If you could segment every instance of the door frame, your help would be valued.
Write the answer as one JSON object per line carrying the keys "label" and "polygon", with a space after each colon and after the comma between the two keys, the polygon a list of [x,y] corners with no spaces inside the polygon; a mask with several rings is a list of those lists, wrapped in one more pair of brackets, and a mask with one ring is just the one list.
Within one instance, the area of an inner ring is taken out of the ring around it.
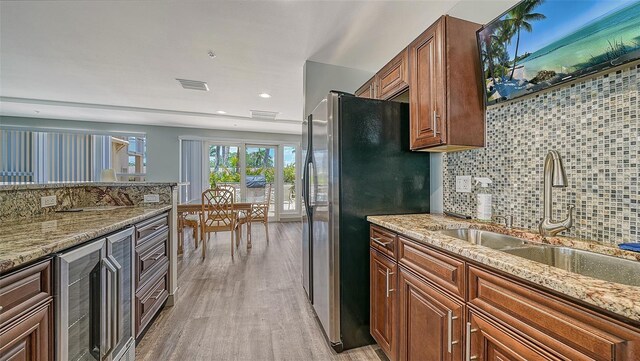
{"label": "door frame", "polygon": [[[209,163],[209,147],[212,145],[221,145],[225,146],[238,147],[241,190],[244,190],[246,186],[246,150],[247,146],[262,146],[275,148],[275,172],[274,187],[276,187],[275,193],[275,216],[269,217],[269,221],[280,221],[301,220],[301,197],[296,195],[295,204],[295,211],[284,211],[284,194],[283,190],[284,182],[283,178],[284,162],[284,147],[294,147],[296,154],[295,163],[296,165],[295,170],[296,174],[294,186],[297,190],[301,190],[301,170],[302,164],[301,145],[301,141],[287,141],[251,140],[232,138],[200,137],[192,136],[181,136],[178,140],[193,140],[202,142],[202,158],[201,163],[203,168],[202,177],[202,185],[208,185],[210,172]],[[180,170],[182,166],[180,163]]]}

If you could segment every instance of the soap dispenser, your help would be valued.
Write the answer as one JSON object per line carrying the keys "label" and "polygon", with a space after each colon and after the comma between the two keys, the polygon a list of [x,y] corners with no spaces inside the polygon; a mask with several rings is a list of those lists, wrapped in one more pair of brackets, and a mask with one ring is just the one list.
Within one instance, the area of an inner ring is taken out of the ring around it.
{"label": "soap dispenser", "polygon": [[481,221],[492,221],[492,196],[487,188],[492,183],[491,179],[484,177],[475,177],[476,184],[480,184],[481,189],[477,196],[477,219]]}

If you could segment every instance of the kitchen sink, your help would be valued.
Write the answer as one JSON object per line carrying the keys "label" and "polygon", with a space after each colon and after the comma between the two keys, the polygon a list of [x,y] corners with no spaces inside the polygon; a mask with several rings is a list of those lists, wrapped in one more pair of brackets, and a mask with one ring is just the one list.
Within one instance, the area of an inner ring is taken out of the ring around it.
{"label": "kitchen sink", "polygon": [[462,229],[452,229],[440,231],[442,234],[463,240],[470,243],[479,245],[498,250],[501,250],[512,247],[517,247],[529,244],[531,243],[519,238],[493,232],[474,229]]}
{"label": "kitchen sink", "polygon": [[568,247],[540,244],[528,241],[515,237],[488,231],[459,228],[439,231],[440,233],[446,235],[513,255],[582,275],[602,280],[633,286],[640,286],[640,262]]}
{"label": "kitchen sink", "polygon": [[526,246],[516,248],[502,249],[503,252],[524,258],[575,273],[602,280],[633,286],[640,286],[640,262],[592,252],[565,247],[561,247],[548,245],[535,245],[531,244]]}

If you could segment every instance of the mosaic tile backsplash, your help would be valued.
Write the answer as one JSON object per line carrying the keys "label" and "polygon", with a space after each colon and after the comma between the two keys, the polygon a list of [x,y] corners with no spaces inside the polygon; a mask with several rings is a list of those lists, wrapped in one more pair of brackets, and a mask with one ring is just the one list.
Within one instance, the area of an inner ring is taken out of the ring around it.
{"label": "mosaic tile backsplash", "polygon": [[[562,157],[568,180],[568,188],[553,188],[554,208],[554,220],[565,219],[569,205],[576,205],[574,227],[569,231],[561,234],[604,243],[640,242],[640,121],[639,117],[640,65],[634,65],[620,70],[605,74],[517,101],[488,108],[486,116],[487,126],[487,146],[481,149],[445,154],[443,159],[444,185],[444,210],[476,216],[476,194],[488,189],[493,195],[493,215],[514,215],[516,227],[536,230],[543,213],[543,162],[548,150],[557,150]],[[489,177],[494,182],[490,188],[473,187],[472,193],[455,193],[455,180],[457,175],[470,175],[474,177]]]}

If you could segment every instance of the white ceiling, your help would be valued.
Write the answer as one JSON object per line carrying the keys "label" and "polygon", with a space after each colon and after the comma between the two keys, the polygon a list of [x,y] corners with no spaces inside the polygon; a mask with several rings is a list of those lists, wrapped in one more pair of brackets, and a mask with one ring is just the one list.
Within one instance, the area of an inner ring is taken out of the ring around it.
{"label": "white ceiling", "polygon": [[[494,1],[452,0],[430,1],[288,1],[0,1],[0,114],[5,115],[146,124],[291,133],[299,133],[303,107],[302,72],[304,61],[309,60],[375,72],[438,17],[445,13],[483,23],[492,19],[513,4],[515,0]],[[211,91],[203,92],[182,89],[175,78],[207,81]],[[249,110],[278,111],[278,121],[250,120]],[[257,97],[262,91],[273,95],[269,100]],[[207,54],[210,49],[218,55],[211,60]],[[216,114],[217,110],[227,111],[227,117]]]}

